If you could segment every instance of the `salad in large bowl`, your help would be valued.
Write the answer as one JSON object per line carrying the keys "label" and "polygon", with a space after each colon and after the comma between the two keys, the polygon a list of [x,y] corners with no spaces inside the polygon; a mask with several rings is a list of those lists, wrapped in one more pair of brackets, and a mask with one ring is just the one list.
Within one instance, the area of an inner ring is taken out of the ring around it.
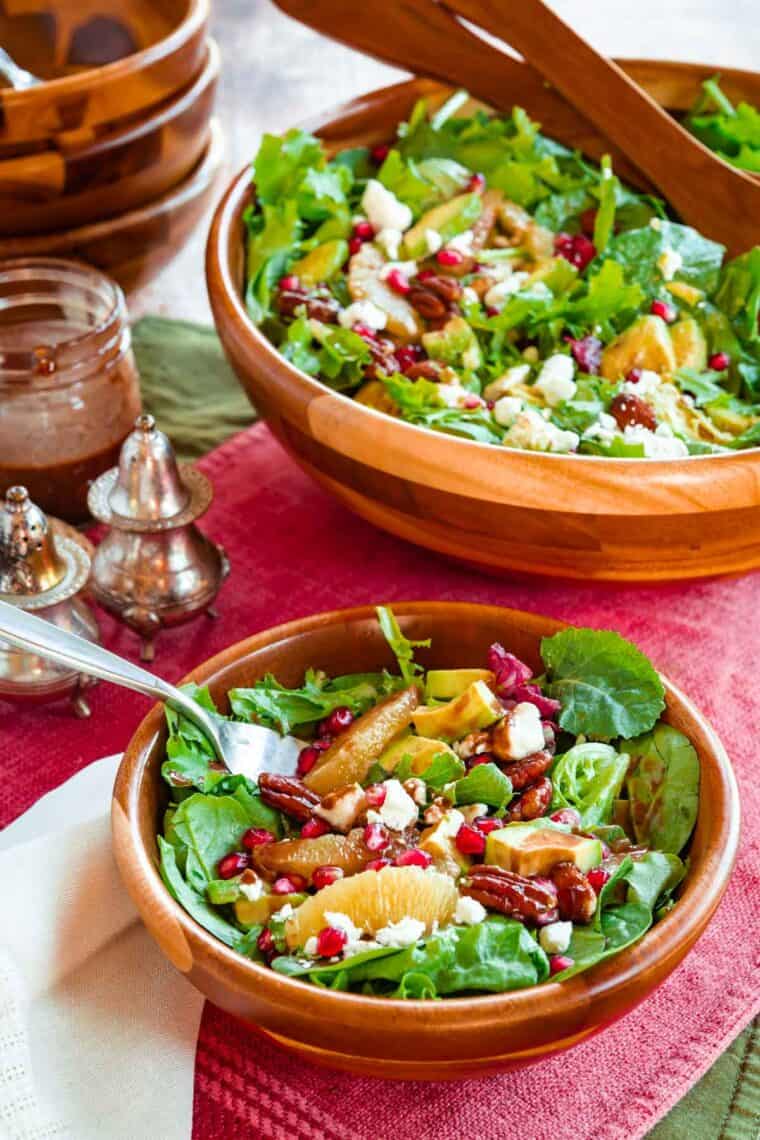
{"label": "salad in large bowl", "polygon": [[[315,986],[391,998],[429,998],[504,992],[575,976],[640,940],[677,901],[698,808],[701,763],[686,735],[662,719],[665,687],[652,665],[637,648],[613,632],[568,628],[542,640],[543,675],[539,676],[501,644],[493,643],[484,662],[463,661],[461,667],[423,671],[414,654],[424,642],[407,640],[390,608],[378,609],[379,624],[397,659],[397,670],[327,676],[316,661],[298,687],[285,687],[272,674],[229,692],[230,715],[295,735],[304,742],[292,776],[265,772],[256,781],[228,773],[215,761],[203,736],[187,721],[168,711],[169,734],[162,774],[170,794],[159,842],[161,875],[172,896],[200,925],[240,954]],[[208,689],[195,689],[196,700],[210,704]]]}
{"label": "salad in large bowl", "polygon": [[246,304],[250,315],[291,364],[366,405],[414,424],[479,442],[543,452],[627,458],[673,459],[750,448],[760,443],[760,248],[727,263],[723,247],[669,217],[665,203],[621,184],[607,158],[598,166],[541,133],[522,108],[503,116],[475,108],[461,91],[430,114],[423,99],[387,144],[342,150],[330,157],[324,143],[301,129],[264,137],[254,161],[254,199],[246,214]]}

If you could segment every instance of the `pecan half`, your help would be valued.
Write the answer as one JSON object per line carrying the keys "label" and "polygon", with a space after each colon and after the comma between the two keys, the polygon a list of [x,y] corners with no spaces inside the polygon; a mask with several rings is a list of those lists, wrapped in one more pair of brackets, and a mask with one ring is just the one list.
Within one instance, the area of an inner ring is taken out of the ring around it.
{"label": "pecan half", "polygon": [[378,338],[373,341],[366,341],[370,353],[371,361],[364,371],[365,378],[374,379],[378,378],[378,374],[390,375],[399,370],[399,364],[394,353],[394,344],[386,338]]}
{"label": "pecan half", "polygon": [[553,756],[549,751],[542,750],[522,760],[503,765],[503,771],[510,778],[514,791],[520,791],[539,780],[552,764]]}
{"label": "pecan half", "polygon": [[440,275],[426,276],[424,280],[424,288],[432,292],[448,305],[455,303],[461,298],[463,290],[461,284],[455,279],[451,277]]}
{"label": "pecan half", "polygon": [[323,323],[332,324],[336,323],[340,307],[338,303],[329,293],[319,294],[310,294],[302,289],[285,289],[279,291],[277,298],[277,305],[279,313],[285,317],[294,317],[298,308],[303,306],[308,316]]}
{"label": "pecan half", "polygon": [[508,817],[510,821],[527,821],[538,818],[544,814],[551,804],[553,792],[551,780],[544,777],[524,791],[508,808]]}
{"label": "pecan half", "polygon": [[430,380],[436,382],[441,380],[444,365],[440,362],[431,360],[423,360],[412,365],[405,371],[405,375],[412,380],[416,380],[421,378]]}
{"label": "pecan half", "polygon": [[551,869],[550,877],[557,890],[559,912],[561,919],[581,923],[589,923],[595,914],[597,904],[596,893],[586,877],[575,864],[568,862],[560,862]]}
{"label": "pecan half", "polygon": [[531,879],[495,866],[485,865],[474,868],[462,886],[462,892],[480,902],[484,906],[518,920],[536,925],[545,925],[556,920],[558,916],[557,903],[557,892],[551,881]]}
{"label": "pecan half", "polygon": [[299,821],[305,821],[311,817],[313,808],[320,803],[320,796],[313,792],[300,779],[269,773],[261,773],[258,781],[261,798],[266,804],[281,811]]}
{"label": "pecan half", "polygon": [[432,291],[422,286],[413,286],[407,295],[407,300],[420,315],[427,320],[434,320],[446,317],[448,311],[446,303]]}

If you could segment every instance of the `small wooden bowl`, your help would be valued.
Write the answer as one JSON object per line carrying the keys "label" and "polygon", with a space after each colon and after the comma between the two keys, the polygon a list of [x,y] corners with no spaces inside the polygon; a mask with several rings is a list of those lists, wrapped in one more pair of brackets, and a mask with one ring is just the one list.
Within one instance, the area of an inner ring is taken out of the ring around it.
{"label": "small wooden bowl", "polygon": [[[401,537],[486,569],[530,572],[581,579],[658,580],[740,572],[760,566],[760,450],[674,461],[612,460],[594,457],[549,455],[499,448],[450,437],[395,420],[334,391],[287,363],[253,324],[243,304],[244,212],[252,197],[248,167],[235,179],[216,212],[207,247],[207,284],[219,336],[244,387],[278,439],[305,470],[361,516]],[[417,79],[368,94],[324,117],[316,126],[332,150],[387,140],[418,98],[441,101],[447,90],[432,81]],[[519,104],[564,142],[592,151],[607,149],[605,141],[543,85],[531,81],[528,69],[518,64],[505,73],[503,105]],[[715,70],[703,65],[622,61],[634,77],[673,110],[688,108],[702,80]],[[724,71],[728,90],[757,98],[758,76]]]}
{"label": "small wooden bowl", "polygon": [[144,113],[186,86],[203,64],[210,0],[161,0],[160,4],[137,0],[0,0],[0,42],[18,64],[47,81],[25,90],[0,88],[0,146],[10,148],[25,144],[55,141],[57,136],[77,132],[82,143],[87,132],[107,123],[114,124]]}
{"label": "small wooden bowl", "polygon": [[212,119],[206,148],[199,163],[181,183],[156,200],[140,208],[92,225],[49,234],[0,239],[0,260],[19,257],[46,256],[74,258],[96,266],[118,282],[127,294],[147,285],[183,248],[189,236],[210,204],[224,160],[224,138],[218,122]]}
{"label": "small wooden bowl", "polygon": [[209,143],[209,124],[213,108],[220,67],[219,49],[213,40],[208,40],[207,55],[200,72],[184,90],[135,124],[101,135],[95,142],[0,161],[0,235],[7,236],[53,232],[93,223],[125,213],[156,199],[183,180],[199,162]]}
{"label": "small wooden bowl", "polygon": [[[309,1060],[366,1075],[412,1079],[457,1078],[519,1066],[580,1042],[632,1009],[672,972],[704,930],[726,887],[737,850],[739,830],[738,792],[730,763],[713,729],[684,695],[666,681],[667,720],[690,737],[701,759],[701,789],[698,822],[691,844],[689,872],[677,907],[636,945],[572,980],[505,994],[431,1002],[387,1000],[322,990],[280,975],[231,951],[201,928],[171,899],[158,874],[156,837],[168,796],[160,774],[165,738],[163,710],[157,706],[144,719],[127,748],[115,783],[111,825],[116,857],[124,882],[148,929],[169,961],[218,1006],[252,1023],[275,1040]],[[223,709],[229,688],[249,685],[269,671],[287,685],[300,683],[306,667],[318,666],[333,674],[395,666],[370,606],[304,618],[266,631],[230,647],[194,671],[186,680],[207,684]],[[562,626],[549,618],[496,607],[447,602],[393,604],[406,635],[415,638],[432,637],[432,648],[419,654],[425,667],[451,667],[481,663],[490,644],[497,639],[540,672],[539,639]]]}

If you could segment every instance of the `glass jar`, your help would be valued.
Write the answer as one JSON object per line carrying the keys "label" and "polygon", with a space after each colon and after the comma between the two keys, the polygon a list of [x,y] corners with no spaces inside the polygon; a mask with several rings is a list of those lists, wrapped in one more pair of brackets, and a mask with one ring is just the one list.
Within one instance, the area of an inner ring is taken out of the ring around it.
{"label": "glass jar", "polygon": [[88,518],[86,499],[89,483],[118,460],[119,449],[141,409],[138,376],[132,353],[125,298],[120,288],[96,269],[64,259],[31,258],[0,262],[0,494],[17,483],[26,486],[32,499],[48,513],[75,523]]}

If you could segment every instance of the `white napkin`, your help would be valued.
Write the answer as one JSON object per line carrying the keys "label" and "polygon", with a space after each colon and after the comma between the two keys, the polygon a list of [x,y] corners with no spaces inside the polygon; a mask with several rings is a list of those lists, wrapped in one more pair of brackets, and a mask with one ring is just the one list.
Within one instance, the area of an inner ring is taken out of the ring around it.
{"label": "white napkin", "polygon": [[0,1137],[4,1140],[131,1140],[141,1137],[186,1140],[191,1136],[195,1047],[204,999],[164,959],[143,928],[119,878],[111,852],[108,815],[111,790],[119,756],[98,761],[49,794],[0,835]]}

